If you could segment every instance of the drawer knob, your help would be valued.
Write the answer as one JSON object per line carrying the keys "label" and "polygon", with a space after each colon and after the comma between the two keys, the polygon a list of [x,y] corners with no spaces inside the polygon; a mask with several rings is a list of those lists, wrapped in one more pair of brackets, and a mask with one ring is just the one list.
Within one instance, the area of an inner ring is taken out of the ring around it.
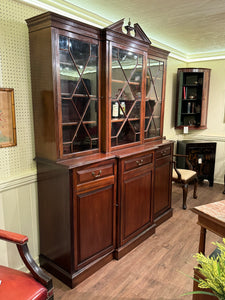
{"label": "drawer knob", "polygon": [[141,166],[143,163],[143,159],[142,159],[138,161],[136,161],[136,162],[138,166]]}
{"label": "drawer knob", "polygon": [[97,174],[94,172],[92,172],[92,176],[95,178],[97,178],[101,176],[102,171],[100,170]]}

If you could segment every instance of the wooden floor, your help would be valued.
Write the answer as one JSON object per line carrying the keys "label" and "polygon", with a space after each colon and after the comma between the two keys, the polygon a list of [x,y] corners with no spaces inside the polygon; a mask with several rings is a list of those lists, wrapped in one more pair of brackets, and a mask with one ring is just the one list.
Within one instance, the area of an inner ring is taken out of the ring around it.
{"label": "wooden floor", "polygon": [[[55,300],[61,299],[66,300],[74,299],[85,300],[126,300],[130,299],[135,300],[139,299],[158,300],[169,299],[174,300],[179,299],[190,300],[193,296],[188,296],[180,297],[181,294],[192,290],[192,280],[183,273],[193,276],[193,268],[196,264],[195,260],[193,256],[198,250],[200,227],[196,224],[197,220],[197,216],[189,210],[189,208],[200,205],[225,199],[225,195],[222,194],[223,190],[223,186],[215,183],[213,187],[209,187],[207,181],[198,186],[198,199],[192,199],[193,186],[189,187],[188,201],[187,202],[188,208],[186,211],[182,210],[182,189],[176,185],[173,185],[172,200],[172,207],[174,208],[173,217],[157,228],[156,233],[123,258],[118,261],[114,260],[109,263],[75,288],[71,289],[58,280],[53,277]],[[207,239],[206,246],[208,255],[215,247],[210,242],[222,240],[212,233],[207,233]]]}

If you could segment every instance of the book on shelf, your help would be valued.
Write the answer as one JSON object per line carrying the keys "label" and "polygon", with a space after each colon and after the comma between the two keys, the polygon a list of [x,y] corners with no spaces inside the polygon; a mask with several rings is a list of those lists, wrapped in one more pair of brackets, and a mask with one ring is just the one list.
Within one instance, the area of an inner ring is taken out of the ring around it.
{"label": "book on shelf", "polygon": [[187,97],[187,89],[184,85],[183,90],[183,99],[185,99],[186,101]]}

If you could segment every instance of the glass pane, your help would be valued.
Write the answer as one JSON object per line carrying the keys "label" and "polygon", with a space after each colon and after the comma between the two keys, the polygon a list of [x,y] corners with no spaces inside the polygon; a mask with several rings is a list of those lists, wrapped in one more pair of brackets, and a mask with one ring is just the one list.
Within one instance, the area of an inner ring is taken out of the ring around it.
{"label": "glass pane", "polygon": [[91,56],[96,56],[97,58],[98,54],[98,49],[97,45],[91,45]]}
{"label": "glass pane", "polygon": [[82,151],[90,149],[94,149],[98,147],[98,139],[95,139],[93,140],[86,126],[87,125],[82,124],[81,125],[77,134],[73,142],[73,151],[79,152],[77,151]]}
{"label": "glass pane", "polygon": [[123,89],[123,90],[127,89],[127,97],[131,99],[137,98],[136,97],[137,92],[140,96],[141,89],[142,73],[142,56],[136,54],[129,51],[121,50],[122,49],[113,48],[112,72],[112,98],[115,98],[115,94],[117,94],[118,89]]}
{"label": "glass pane", "polygon": [[133,127],[129,123],[128,120],[122,128],[121,132],[118,137],[118,143],[119,145],[127,143],[135,142],[136,141],[136,137]]}
{"label": "glass pane", "polygon": [[158,60],[148,59],[147,68],[146,88],[145,117],[145,138],[148,138],[160,135],[160,121],[161,115],[162,95],[163,81],[164,67],[164,63]]}
{"label": "glass pane", "polygon": [[131,119],[131,124],[135,132],[135,134],[140,133],[140,122],[141,121],[137,120],[132,121]]}
{"label": "glass pane", "polygon": [[70,51],[75,62],[77,66],[77,68],[83,70],[85,67],[90,56],[90,44],[79,40],[71,39],[70,40]]}
{"label": "glass pane", "polygon": [[73,101],[69,100],[63,100],[62,103],[62,122],[64,123],[75,122],[80,120],[80,117],[77,111],[75,106],[74,105]]}
{"label": "glass pane", "polygon": [[84,115],[84,121],[90,121],[90,119],[93,123],[93,121],[97,123],[98,113],[98,108],[97,104],[98,105],[97,101],[93,100],[91,100],[87,108],[87,110],[85,114]]}
{"label": "glass pane", "polygon": [[118,133],[121,127],[122,123],[122,122],[123,121],[119,122],[112,123],[111,130],[111,136],[114,137],[118,136]]}
{"label": "glass pane", "polygon": [[130,85],[132,92],[133,95],[135,99],[141,99],[141,89],[142,73],[142,68],[138,67],[137,67],[132,76],[131,80]]}
{"label": "glass pane", "polygon": [[74,91],[74,94],[81,95],[89,96],[91,92],[91,84],[89,80],[87,79],[81,79],[77,82],[76,83],[76,87]]}
{"label": "glass pane", "polygon": [[90,44],[91,43],[70,38],[63,36],[59,36],[59,43],[60,76],[61,88],[62,114],[63,138],[63,152],[66,154],[90,149],[94,149],[98,147],[98,45]]}
{"label": "glass pane", "polygon": [[146,100],[145,105],[145,111],[146,117],[151,117],[153,114],[153,112],[155,108],[155,103],[157,103],[153,100]]}
{"label": "glass pane", "polygon": [[97,128],[98,129],[96,125],[96,123],[92,122],[94,123],[86,124],[85,123],[86,129],[87,127],[88,132],[93,140],[94,137],[95,138],[99,137],[98,136],[98,132]]}
{"label": "glass pane", "polygon": [[60,36],[59,43],[59,49],[61,49],[68,50],[69,42],[69,41],[68,37],[64,36]]}
{"label": "glass pane", "polygon": [[112,81],[112,99],[119,99],[130,100],[134,100],[135,98],[131,88],[130,85],[119,82],[114,81],[113,83]]}
{"label": "glass pane", "polygon": [[69,53],[70,52],[60,51],[60,68],[61,88],[61,93],[63,97],[71,97],[73,93],[76,86],[76,84],[80,76],[76,68],[73,63],[72,59]]}
{"label": "glass pane", "polygon": [[129,118],[140,118],[140,112],[141,102],[139,101],[137,102],[131,107],[130,112]]}
{"label": "glass pane", "polygon": [[98,83],[97,85],[98,79],[97,69],[98,67],[98,58],[96,57],[91,57],[89,60],[87,65],[83,73],[82,78],[84,78],[85,84],[87,88],[88,92],[88,94],[94,97],[96,97],[98,93]]}
{"label": "glass pane", "polygon": [[[137,54],[133,52],[113,47],[112,50],[112,73],[111,96],[112,100],[111,107],[111,114],[112,118],[111,133],[112,137],[111,142],[111,146],[114,146],[139,141],[140,139],[140,109],[142,90],[141,91],[142,83],[143,59],[142,55]],[[125,121],[120,121],[121,118]]]}
{"label": "glass pane", "polygon": [[89,103],[89,98],[85,97],[84,98],[78,97],[73,97],[73,100],[72,101],[74,105],[75,109],[77,112],[79,116],[79,120],[81,120],[83,115],[85,115],[86,110],[88,109]]}
{"label": "glass pane", "polygon": [[75,125],[71,126],[63,126],[63,142],[65,143],[69,142],[72,142],[73,137],[74,137],[75,132],[77,128],[77,126]]}
{"label": "glass pane", "polygon": [[[148,138],[158,136],[160,135],[160,119],[155,119],[153,118],[150,124],[149,123],[148,124],[146,119],[146,126],[147,129],[145,133],[145,137]],[[149,124],[149,128],[148,126]]]}

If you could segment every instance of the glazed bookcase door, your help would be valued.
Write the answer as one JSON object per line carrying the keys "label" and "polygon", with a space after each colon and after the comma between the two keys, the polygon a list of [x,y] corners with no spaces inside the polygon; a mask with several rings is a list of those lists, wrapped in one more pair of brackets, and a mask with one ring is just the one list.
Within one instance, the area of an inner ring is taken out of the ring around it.
{"label": "glazed bookcase door", "polygon": [[146,139],[155,137],[159,137],[161,134],[161,114],[162,106],[163,90],[164,68],[164,62],[156,59],[148,58],[147,65],[146,89],[145,108],[145,123],[144,138]]}
{"label": "glazed bookcase door", "polygon": [[111,147],[128,144],[129,143],[140,142],[141,138],[141,112],[142,90],[143,66],[143,55],[130,51],[118,48],[113,46],[112,49],[111,76],[111,98],[110,96],[111,104]]}
{"label": "glazed bookcase door", "polygon": [[98,113],[98,65],[99,61],[98,54],[98,43],[88,40],[81,40],[75,37],[70,37],[63,35],[59,35],[58,44],[59,42],[60,86],[60,98],[61,110],[59,119],[61,118],[62,147],[61,149],[62,155],[65,155],[83,151],[97,149],[99,146]]}

